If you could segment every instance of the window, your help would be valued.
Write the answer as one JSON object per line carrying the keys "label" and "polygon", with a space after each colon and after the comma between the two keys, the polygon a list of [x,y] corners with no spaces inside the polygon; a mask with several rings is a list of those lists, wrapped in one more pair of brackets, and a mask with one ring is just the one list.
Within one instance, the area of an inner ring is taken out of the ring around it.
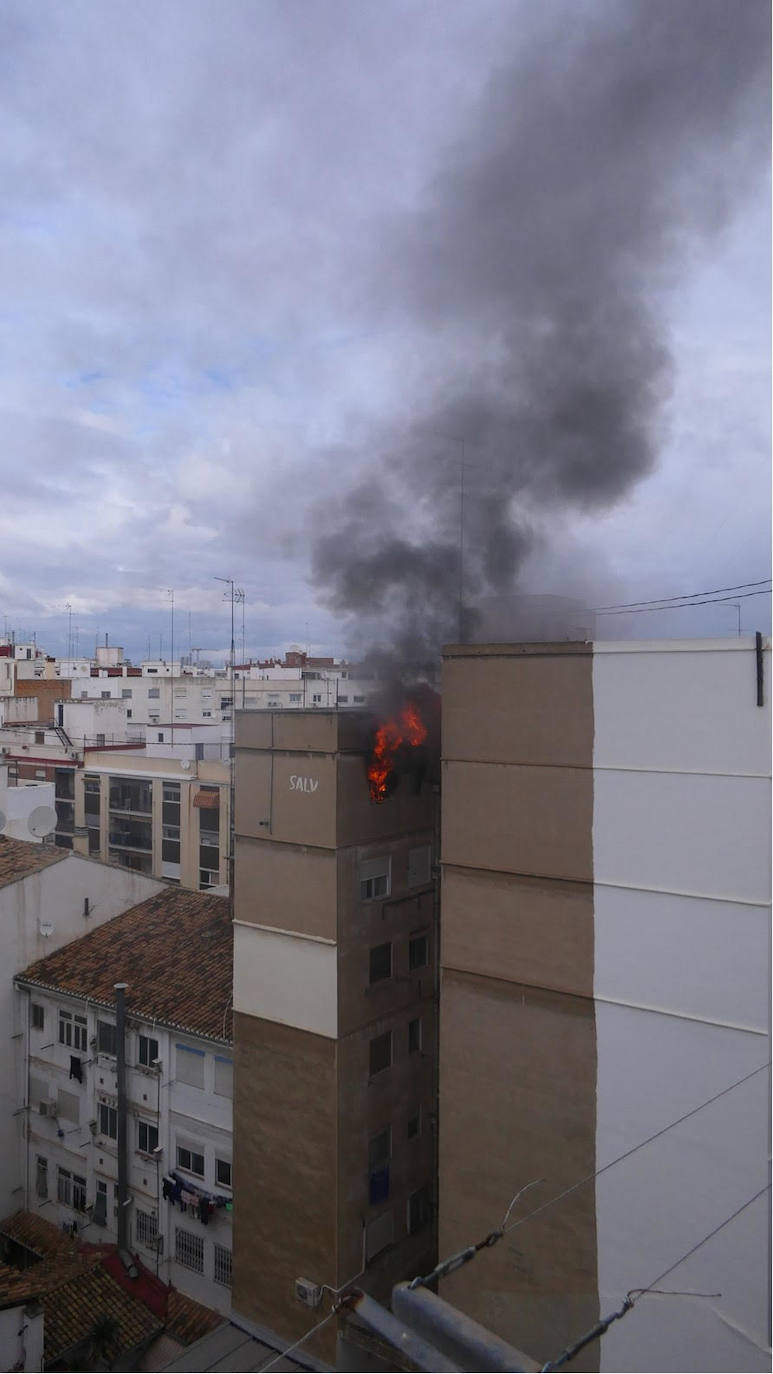
{"label": "window", "polygon": [[73,1175],[73,1197],[72,1206],[76,1211],[85,1212],[87,1207],[86,1188],[86,1179],[77,1175]]}
{"label": "window", "polygon": [[97,732],[96,737],[96,741],[97,747],[103,747],[106,742],[106,737],[104,733]]}
{"label": "window", "polygon": [[348,695],[339,695],[337,699],[338,704],[348,704]]}
{"label": "window", "polygon": [[122,688],[121,693],[122,699],[132,699],[132,688]]}
{"label": "window", "polygon": [[353,700],[354,704],[363,704],[365,701],[365,695],[354,695]]}
{"label": "window", "polygon": [[159,1141],[158,1136],[158,1126],[140,1120],[138,1123],[138,1148],[140,1152],[151,1154],[158,1146]]}
{"label": "window", "polygon": [[180,1228],[175,1228],[175,1240],[176,1244],[175,1255],[176,1261],[184,1267],[199,1273],[204,1273],[204,1247],[203,1238],[193,1234]]}
{"label": "window", "polygon": [[388,1200],[390,1188],[391,1128],[387,1127],[377,1135],[370,1139],[368,1149],[369,1205],[377,1205]]}
{"label": "window", "polygon": [[408,887],[414,887],[429,883],[431,875],[431,847],[428,845],[412,849],[408,853]]}
{"label": "window", "polygon": [[72,1205],[72,1177],[70,1172],[59,1166],[57,1177],[57,1193],[58,1201],[68,1206]]}
{"label": "window", "polygon": [[157,1039],[140,1034],[138,1037],[138,1061],[140,1065],[147,1067],[151,1067],[154,1061],[159,1059],[159,1045]]}
{"label": "window", "polygon": [[409,1055],[421,1051],[422,1040],[421,1018],[415,1018],[408,1023],[408,1049]]}
{"label": "window", "polygon": [[59,1043],[75,1049],[86,1051],[88,1035],[87,1028],[87,1019],[82,1016],[74,1016],[69,1012],[60,1009],[59,1016]]}
{"label": "window", "polygon": [[388,896],[390,891],[391,867],[391,859],[387,856],[365,861],[360,864],[360,899],[364,901]]}
{"label": "window", "polygon": [[426,967],[428,963],[428,940],[426,935],[419,935],[411,938],[409,944],[409,969],[414,970],[420,968]]}
{"label": "window", "polygon": [[370,1040],[370,1076],[372,1077],[389,1067],[392,1061],[392,1032],[388,1031]]}
{"label": "window", "polygon": [[216,1184],[224,1187],[231,1188],[232,1167],[231,1162],[216,1158],[215,1163],[215,1168]]}
{"label": "window", "polygon": [[407,1125],[407,1139],[413,1139],[421,1135],[421,1111],[419,1110],[416,1114],[409,1119]]}
{"label": "window", "polygon": [[318,693],[312,695],[312,704],[321,704],[322,700],[322,695]]}
{"label": "window", "polygon": [[231,1060],[221,1056],[215,1056],[215,1066],[214,1089],[215,1094],[229,1098],[233,1097],[233,1065]]}
{"label": "window", "polygon": [[164,733],[160,730],[157,734],[157,742],[164,743]]}
{"label": "window", "polygon": [[35,768],[35,779],[46,779],[46,772],[45,768]]}
{"label": "window", "polygon": [[116,1027],[115,1025],[104,1021],[98,1020],[97,1025],[97,1045],[99,1053],[102,1053],[113,1056],[117,1056],[117,1044]]}
{"label": "window", "polygon": [[40,1031],[44,1030],[45,1024],[45,1015],[43,1006],[39,1004],[31,1003],[31,1022],[32,1028]]}
{"label": "window", "polygon": [[205,1056],[203,1051],[199,1051],[185,1045],[176,1043],[176,1066],[175,1077],[178,1082],[199,1088],[204,1088],[204,1078]]}
{"label": "window", "polygon": [[98,1117],[99,1121],[99,1133],[111,1139],[117,1139],[117,1112],[116,1108],[106,1103],[99,1103]]}
{"label": "window", "polygon": [[45,741],[45,732],[41,730],[36,730],[34,733],[34,743],[37,745],[43,745]]}
{"label": "window", "polygon": [[290,704],[299,704],[302,698],[300,693],[289,693],[289,700]]}
{"label": "window", "polygon": [[100,695],[101,699],[110,699],[111,695],[110,691],[108,690],[106,691],[101,691]]}
{"label": "window", "polygon": [[43,1199],[48,1198],[48,1162],[46,1158],[37,1155],[36,1160],[36,1193],[37,1197]]}
{"label": "window", "polygon": [[137,1243],[155,1251],[158,1247],[158,1230],[157,1219],[154,1214],[137,1209],[135,1213],[135,1233]]}
{"label": "window", "polygon": [[102,1180],[97,1180],[95,1200],[92,1215],[92,1221],[96,1224],[103,1227],[107,1225],[107,1183]]}
{"label": "window", "polygon": [[225,1286],[231,1287],[232,1281],[232,1252],[224,1246],[214,1243],[214,1281]]}
{"label": "window", "polygon": [[155,687],[148,690],[148,699],[160,699],[160,688]]}
{"label": "window", "polygon": [[369,980],[371,985],[380,981],[391,978],[392,974],[392,943],[385,943],[370,949],[370,976]]}
{"label": "window", "polygon": [[423,1228],[430,1220],[431,1210],[428,1189],[424,1187],[409,1195],[408,1204],[408,1234],[414,1234]]}
{"label": "window", "polygon": [[132,710],[133,709],[129,708],[126,713],[127,715],[127,719],[132,719]]}
{"label": "window", "polygon": [[178,1144],[177,1149],[177,1167],[200,1177],[204,1177],[205,1169],[204,1155],[184,1146]]}

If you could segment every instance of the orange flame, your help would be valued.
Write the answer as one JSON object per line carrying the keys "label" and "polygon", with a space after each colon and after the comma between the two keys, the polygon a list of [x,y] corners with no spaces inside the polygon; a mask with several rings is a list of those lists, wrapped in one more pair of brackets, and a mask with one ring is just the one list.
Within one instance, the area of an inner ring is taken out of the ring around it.
{"label": "orange flame", "polygon": [[376,733],[368,774],[371,801],[382,802],[386,799],[388,778],[393,769],[395,756],[400,748],[406,744],[415,747],[423,743],[427,737],[427,731],[414,704],[409,702],[404,705],[397,717],[389,720],[379,727]]}

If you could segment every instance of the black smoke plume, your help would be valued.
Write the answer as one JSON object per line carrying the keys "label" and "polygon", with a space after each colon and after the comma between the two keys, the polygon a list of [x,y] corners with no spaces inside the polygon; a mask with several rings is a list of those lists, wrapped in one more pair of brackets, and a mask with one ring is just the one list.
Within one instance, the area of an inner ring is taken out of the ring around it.
{"label": "black smoke plume", "polygon": [[[362,457],[363,479],[316,514],[312,573],[328,605],[366,627],[373,638],[414,668],[429,665],[443,641],[474,633],[474,608],[481,598],[511,591],[534,538],[553,510],[602,511],[621,500],[656,462],[671,367],[663,310],[688,256],[727,224],[752,178],[764,175],[769,152],[769,8],[767,0],[632,0],[594,7],[567,2],[531,10],[549,19],[492,78],[475,121],[451,146],[420,212],[381,230],[362,290],[389,315],[406,316],[444,341],[455,339],[454,362],[430,377],[420,413],[400,414],[373,434]],[[463,485],[463,554],[460,561],[460,510]],[[329,454],[332,479],[341,454]]]}

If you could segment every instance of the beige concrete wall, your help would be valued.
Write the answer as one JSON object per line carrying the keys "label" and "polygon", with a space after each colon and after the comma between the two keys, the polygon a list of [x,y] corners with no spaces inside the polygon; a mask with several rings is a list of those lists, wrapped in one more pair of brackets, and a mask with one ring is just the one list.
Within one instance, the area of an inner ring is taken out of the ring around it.
{"label": "beige concrete wall", "polygon": [[[596,1169],[595,1077],[596,1073],[595,1024],[593,1000],[548,993],[491,979],[444,971],[441,990],[439,1252],[444,1256],[473,1243],[499,1225],[514,1193],[534,1179],[546,1180],[528,1192],[511,1215],[516,1220]],[[479,1254],[471,1265],[440,1284],[440,1295],[542,1363],[598,1320],[595,1191],[592,1181],[510,1234],[496,1246]],[[594,1346],[572,1361],[579,1370],[598,1368]]]}
{"label": "beige concrete wall", "polygon": [[453,649],[444,660],[442,706],[443,757],[457,760],[588,767],[593,735],[592,645],[504,645],[487,649]]}
{"label": "beige concrete wall", "polygon": [[337,1274],[337,1189],[336,1140],[338,1117],[335,1041],[236,1013],[234,1019],[234,1220],[233,1311],[272,1330],[288,1341],[299,1338],[313,1323],[313,1314],[294,1297],[294,1283],[297,1276],[335,1285]]}
{"label": "beige concrete wall", "polygon": [[591,768],[567,768],[467,763],[448,760],[443,762],[443,803],[442,862],[496,871],[589,882],[593,879],[592,830],[593,804],[593,777]]}
{"label": "beige concrete wall", "polygon": [[418,794],[414,789],[412,775],[403,776],[395,792],[380,804],[370,801],[367,770],[370,752],[369,748],[360,753],[341,753],[338,757],[337,800],[337,845],[362,844],[431,828],[435,792],[425,779]]}
{"label": "beige concrete wall", "polygon": [[306,752],[267,752],[240,750],[236,757],[236,833],[254,838],[333,848],[336,842],[336,767],[334,754],[310,754]]}
{"label": "beige concrete wall", "polygon": [[337,860],[334,851],[274,842],[261,843],[241,835],[238,840],[235,888],[235,917],[240,922],[270,927],[333,940],[337,934],[336,901]]}
{"label": "beige concrete wall", "polygon": [[594,913],[592,885],[531,878],[516,875],[458,868],[449,865],[444,868],[441,934],[443,966],[585,996],[593,995],[594,959]]}

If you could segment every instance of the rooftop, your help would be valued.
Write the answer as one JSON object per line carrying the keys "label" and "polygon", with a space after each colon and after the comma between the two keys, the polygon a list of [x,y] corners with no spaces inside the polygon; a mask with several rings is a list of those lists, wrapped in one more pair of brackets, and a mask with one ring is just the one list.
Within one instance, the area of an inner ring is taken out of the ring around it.
{"label": "rooftop", "polygon": [[233,934],[227,898],[169,887],[31,966],[17,976],[20,982],[85,999],[112,1009],[115,1005],[114,982],[127,982],[126,1007],[128,1015],[229,1044],[232,1036],[232,982]]}
{"label": "rooftop", "polygon": [[[92,1334],[96,1315],[110,1317],[118,1324],[112,1352],[114,1356],[132,1351],[146,1343],[162,1329],[162,1323],[143,1304],[127,1294],[106,1269],[98,1252],[86,1252],[44,1219],[22,1212],[0,1223],[0,1238],[13,1250],[20,1245],[40,1258],[25,1268],[0,1263],[0,1305],[5,1306],[37,1298],[44,1309],[44,1353],[47,1367],[67,1353],[89,1341]],[[31,1256],[15,1251],[28,1262]]]}
{"label": "rooftop", "polygon": [[22,880],[66,858],[68,851],[51,847],[38,843],[6,837],[0,837],[0,888]]}

